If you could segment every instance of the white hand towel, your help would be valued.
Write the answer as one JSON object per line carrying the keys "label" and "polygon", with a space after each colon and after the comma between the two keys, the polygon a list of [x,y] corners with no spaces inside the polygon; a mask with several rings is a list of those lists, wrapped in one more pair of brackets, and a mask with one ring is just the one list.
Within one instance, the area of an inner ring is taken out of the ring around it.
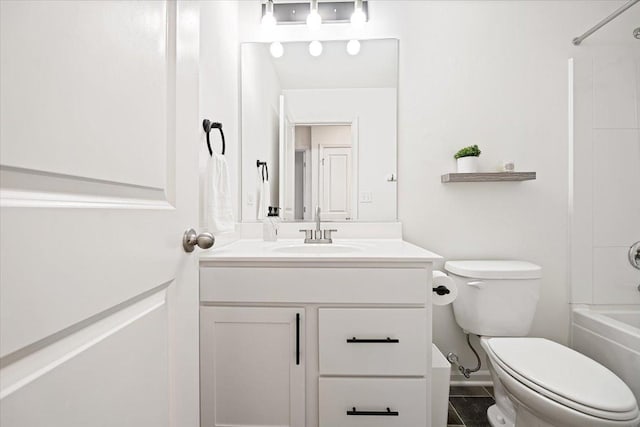
{"label": "white hand towel", "polygon": [[268,210],[269,206],[271,206],[270,185],[269,181],[266,177],[263,183],[263,192],[262,190],[263,198],[263,206],[264,216],[266,217]]}
{"label": "white hand towel", "polygon": [[225,157],[215,152],[207,160],[207,176],[206,183],[207,189],[206,193],[207,217],[208,227],[210,231],[219,233],[233,231],[235,227],[231,196],[229,175],[227,163]]}
{"label": "white hand towel", "polygon": [[264,200],[263,192],[264,188],[263,183],[259,167],[258,170],[256,184],[256,219],[259,220],[264,219],[265,216],[263,199]]}
{"label": "white hand towel", "polygon": [[257,195],[257,219],[260,220],[266,218],[270,204],[270,185],[266,175],[264,181],[262,178],[262,174],[258,168]]}

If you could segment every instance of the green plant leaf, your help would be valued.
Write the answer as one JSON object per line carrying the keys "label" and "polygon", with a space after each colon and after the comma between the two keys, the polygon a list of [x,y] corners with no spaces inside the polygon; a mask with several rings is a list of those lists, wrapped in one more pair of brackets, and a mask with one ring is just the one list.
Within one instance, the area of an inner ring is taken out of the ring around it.
{"label": "green plant leaf", "polygon": [[476,145],[471,145],[473,146],[468,146],[461,149],[454,155],[455,160],[456,159],[464,157],[479,157],[481,153],[480,148]]}

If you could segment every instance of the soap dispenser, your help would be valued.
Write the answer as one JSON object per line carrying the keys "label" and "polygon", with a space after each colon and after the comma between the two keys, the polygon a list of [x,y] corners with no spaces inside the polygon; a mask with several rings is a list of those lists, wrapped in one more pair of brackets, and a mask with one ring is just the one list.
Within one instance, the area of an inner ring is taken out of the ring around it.
{"label": "soap dispenser", "polygon": [[280,220],[279,215],[279,207],[268,206],[268,213],[266,217],[263,221],[263,241],[277,241],[277,238]]}

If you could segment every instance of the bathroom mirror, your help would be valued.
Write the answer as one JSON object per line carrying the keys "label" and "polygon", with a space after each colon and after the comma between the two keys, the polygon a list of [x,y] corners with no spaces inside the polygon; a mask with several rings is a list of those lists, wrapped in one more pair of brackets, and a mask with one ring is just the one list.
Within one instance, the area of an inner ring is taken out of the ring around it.
{"label": "bathroom mirror", "polygon": [[394,39],[360,40],[358,54],[351,54],[359,46],[352,42],[347,52],[348,41],[322,41],[320,55],[312,56],[309,42],[291,42],[275,46],[267,43],[244,43],[241,47],[242,216],[244,222],[261,220],[268,211],[268,206],[279,206],[281,218],[286,221],[311,221],[315,219],[316,207],[320,207],[322,221],[396,221],[397,174],[396,162],[398,55],[398,41]]}

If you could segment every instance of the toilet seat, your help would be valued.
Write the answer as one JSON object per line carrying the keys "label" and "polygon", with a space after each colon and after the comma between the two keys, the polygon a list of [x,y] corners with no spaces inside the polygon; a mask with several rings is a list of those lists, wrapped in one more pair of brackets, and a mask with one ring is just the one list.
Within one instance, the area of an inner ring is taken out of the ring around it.
{"label": "toilet seat", "polygon": [[520,401],[536,399],[536,404],[550,412],[567,413],[574,411],[586,417],[593,417],[612,425],[624,425],[628,422],[637,423],[640,415],[634,396],[628,387],[615,374],[596,362],[577,352],[566,347],[548,340],[539,338],[494,338],[482,337],[482,344],[498,372],[501,379],[506,379],[505,385],[510,389],[515,388],[521,395]]}

